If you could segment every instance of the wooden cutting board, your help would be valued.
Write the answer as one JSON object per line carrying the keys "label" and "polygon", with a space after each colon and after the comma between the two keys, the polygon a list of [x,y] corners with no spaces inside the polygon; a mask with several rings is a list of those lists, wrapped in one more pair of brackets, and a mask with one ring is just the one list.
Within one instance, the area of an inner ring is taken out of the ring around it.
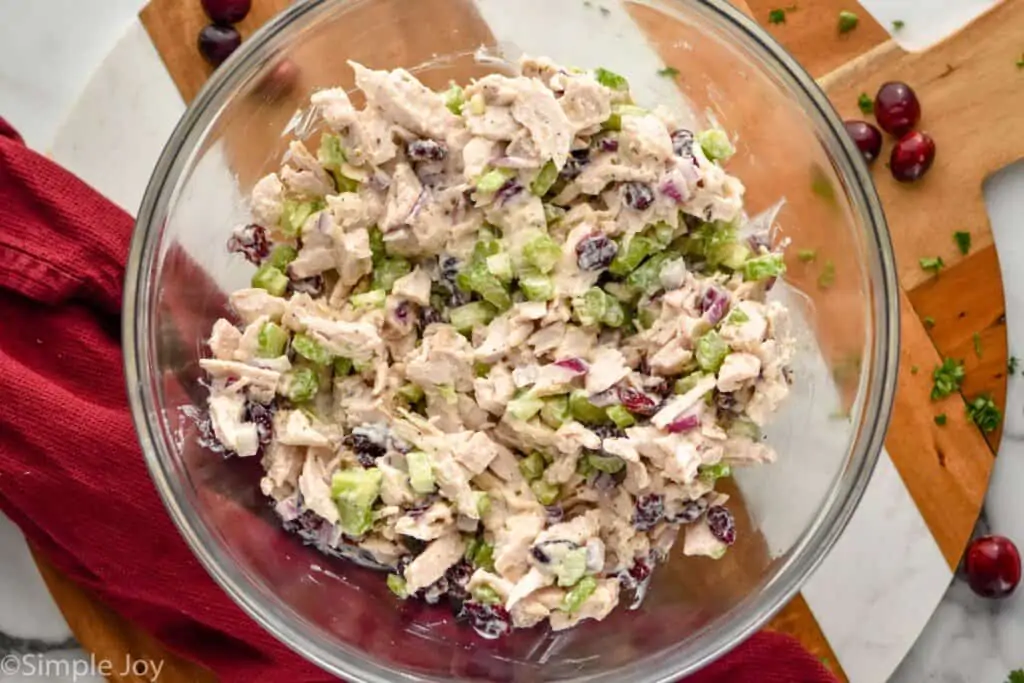
{"label": "wooden cutting board", "polygon": [[[991,394],[1000,408],[1005,407],[1007,360],[1003,291],[998,261],[982,196],[982,183],[987,176],[1024,155],[1024,139],[1014,127],[1024,106],[1024,72],[1014,66],[1024,47],[1024,0],[1008,0],[942,43],[922,53],[905,53],[856,1],[816,0],[787,13],[785,24],[769,24],[769,11],[789,4],[768,0],[748,0],[750,14],[781,42],[822,85],[843,117],[863,118],[856,105],[860,92],[871,94],[886,80],[903,80],[913,85],[924,107],[922,127],[935,137],[939,150],[934,168],[922,182],[907,187],[891,179],[883,162],[889,151],[889,141],[873,170],[892,233],[898,263],[902,312],[900,373],[894,415],[885,446],[950,567],[955,569],[981,507],[1000,434],[983,435],[965,419],[961,395],[936,403],[930,402],[931,371],[945,356],[965,360],[967,371],[963,397]],[[123,662],[125,654],[168,661],[161,681],[213,681],[213,675],[165,651],[161,645],[92,598],[37,557],[43,576],[72,629],[85,648],[105,658]],[[195,37],[206,21],[197,0],[152,0],[140,17],[183,97],[190,102],[211,72],[195,51]],[[799,595],[768,626],[794,635],[844,677],[808,606]],[[287,0],[254,0],[253,11],[239,27],[245,37],[288,4]],[[839,10],[856,11],[861,21],[855,30],[840,37],[836,29]],[[659,29],[653,15],[641,5],[628,6],[637,24],[653,34]],[[936,277],[919,269],[918,258],[941,255],[947,267]],[[958,230],[971,232],[973,247],[967,255],[960,255],[951,235]],[[949,415],[948,425],[939,428],[932,418],[943,411]],[[977,334],[983,351],[980,357],[973,350]],[[662,54],[667,65],[678,55]],[[142,681],[132,677],[113,680]]]}

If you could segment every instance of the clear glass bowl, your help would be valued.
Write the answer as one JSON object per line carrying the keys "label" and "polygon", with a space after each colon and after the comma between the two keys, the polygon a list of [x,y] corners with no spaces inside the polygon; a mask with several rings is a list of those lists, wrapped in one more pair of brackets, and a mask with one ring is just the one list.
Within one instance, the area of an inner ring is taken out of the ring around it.
{"label": "clear glass bowl", "polygon": [[[162,154],[141,206],[129,258],[124,299],[124,350],[129,397],[147,463],[167,508],[196,555],[229,595],[269,631],[306,658],[349,680],[668,681],[702,667],[763,625],[799,588],[843,529],[861,496],[882,446],[894,392],[898,342],[898,293],[888,232],[869,174],[826,98],[807,74],[753,22],[725,2],[670,0],[622,3],[609,0],[343,0],[296,3],[252,37],[217,71],[187,111]],[[738,152],[728,168],[746,183],[749,214],[754,215],[785,198],[775,239],[790,239],[787,280],[773,291],[793,306],[800,341],[793,394],[768,433],[780,462],[738,473],[733,490],[740,540],[721,562],[675,554],[657,573],[643,605],[558,635],[538,628],[487,642],[453,623],[447,609],[397,603],[378,573],[318,554],[282,531],[258,489],[259,463],[223,459],[205,450],[187,413],[206,405],[198,364],[209,328],[225,311],[225,292],[246,285],[253,268],[224,249],[229,230],[248,219],[244,201],[255,179],[277,168],[286,143],[281,133],[314,88],[353,84],[348,58],[379,68],[406,67],[435,89],[504,67],[497,55],[515,58],[520,50],[583,66],[603,66],[630,77],[638,102],[687,108],[695,119],[714,119],[738,139]],[[675,80],[656,74],[667,63],[681,70]],[[800,249],[816,249],[814,262],[797,259]]]}

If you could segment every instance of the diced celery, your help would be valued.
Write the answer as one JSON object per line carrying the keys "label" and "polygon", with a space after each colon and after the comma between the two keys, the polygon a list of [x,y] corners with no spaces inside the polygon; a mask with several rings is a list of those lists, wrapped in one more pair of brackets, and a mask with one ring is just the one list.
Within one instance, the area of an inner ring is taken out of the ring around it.
{"label": "diced celery", "polygon": [[477,264],[485,262],[488,257],[498,254],[502,252],[502,244],[496,235],[489,228],[484,228],[478,231],[476,242],[474,246],[470,263]]}
{"label": "diced celery", "polygon": [[653,307],[649,306],[644,306],[637,311],[637,322],[643,329],[647,329],[651,328],[660,315],[660,311]]}
{"label": "diced celery", "polygon": [[648,111],[635,105],[613,104],[611,115],[602,125],[602,129],[609,130],[618,131],[622,129],[622,117],[627,116],[639,116],[646,115]]}
{"label": "diced celery", "polygon": [[267,263],[259,267],[253,275],[251,281],[252,287],[262,289],[275,296],[282,296],[286,293],[289,281],[286,275],[279,269]]}
{"label": "diced celery", "polygon": [[380,262],[374,265],[371,289],[376,290],[391,291],[396,280],[408,274],[412,271],[412,267],[408,260],[402,257],[381,258]]}
{"label": "diced celery", "polygon": [[346,535],[353,537],[360,537],[368,531],[373,521],[372,506],[377,499],[381,490],[382,474],[377,468],[352,468],[335,472],[332,479],[331,494],[339,513],[339,524]]}
{"label": "diced celery", "polygon": [[496,316],[496,311],[493,306],[485,302],[477,301],[449,310],[449,322],[460,332],[467,333],[472,331],[474,327],[487,325]]}
{"label": "diced celery", "polygon": [[596,325],[600,323],[607,309],[609,297],[604,291],[597,287],[591,287],[583,296],[574,298],[572,302],[573,309],[580,323],[585,326]]}
{"label": "diced celery", "polygon": [[491,370],[492,366],[489,364],[481,362],[475,362],[473,368],[474,376],[483,378],[488,376]]}
{"label": "diced celery", "polygon": [[492,544],[486,541],[479,544],[471,561],[475,567],[484,569],[492,572],[495,570],[494,563],[494,548]]}
{"label": "diced celery", "polygon": [[279,245],[273,249],[266,262],[272,266],[284,272],[289,264],[297,258],[298,252],[292,245]]}
{"label": "diced celery", "polygon": [[416,403],[423,399],[425,394],[421,387],[412,383],[407,383],[399,388],[396,393],[401,397],[410,403]]}
{"label": "diced celery", "polygon": [[285,351],[289,338],[288,332],[279,325],[272,322],[267,322],[261,327],[258,335],[256,355],[263,358],[274,358],[282,355]]}
{"label": "diced celery", "polygon": [[337,135],[326,133],[322,133],[317,157],[321,165],[330,170],[340,170],[342,164],[347,163],[347,157],[341,145],[341,138]]}
{"label": "diced celery", "polygon": [[548,482],[542,479],[536,479],[530,483],[530,487],[539,502],[543,505],[552,505],[558,500],[560,493],[560,486]]}
{"label": "diced celery", "polygon": [[649,230],[653,239],[662,249],[667,247],[675,239],[676,229],[664,221],[660,221]]}
{"label": "diced celery", "polygon": [[671,259],[678,258],[678,254],[670,252],[661,252],[651,257],[627,277],[626,282],[629,286],[648,294],[652,294],[661,288],[660,272],[665,263]]}
{"label": "diced celery", "polygon": [[557,429],[570,419],[571,415],[569,409],[569,400],[568,396],[563,395],[561,396],[549,397],[544,399],[544,405],[540,412],[540,418],[542,422],[553,429]]}
{"label": "diced celery", "polygon": [[629,84],[626,78],[612,71],[600,67],[595,70],[595,77],[598,82],[607,87],[613,90],[626,93],[629,89]]}
{"label": "diced celery", "polygon": [[609,267],[610,274],[619,277],[625,277],[635,270],[644,259],[660,250],[660,246],[651,239],[647,237],[636,235],[629,240],[627,244],[620,246]]}
{"label": "diced celery", "polygon": [[382,231],[376,226],[369,228],[369,239],[372,256],[372,261],[375,266],[386,258],[386,250]]}
{"label": "diced celery", "polygon": [[720,478],[726,478],[732,476],[731,467],[725,463],[719,463],[712,465],[704,465],[699,468],[699,474],[700,478],[710,483],[712,483]]}
{"label": "diced celery", "polygon": [[435,478],[432,470],[432,466],[428,454],[418,451],[411,451],[405,455],[410,479],[410,485],[412,489],[418,493],[424,494],[428,494],[433,492],[435,488]]}
{"label": "diced celery", "polygon": [[548,192],[558,179],[559,175],[558,169],[551,160],[547,161],[531,184],[530,189],[535,196],[542,197]]}
{"label": "diced celery", "polygon": [[576,473],[583,477],[587,477],[591,474],[596,471],[586,457],[582,457],[577,460]]}
{"label": "diced celery", "polygon": [[401,599],[405,599],[408,597],[407,584],[404,578],[397,574],[389,574],[386,581],[388,587],[395,595]]}
{"label": "diced celery", "polygon": [[493,193],[498,191],[511,178],[516,175],[513,171],[506,169],[493,169],[478,177],[476,184],[476,191],[484,193]]}
{"label": "diced celery", "polygon": [[697,343],[695,357],[700,368],[705,372],[716,373],[721,366],[729,352],[729,347],[716,331],[711,331],[701,336]]}
{"label": "diced celery", "polygon": [[519,469],[522,474],[528,481],[532,481],[541,477],[546,467],[546,461],[541,453],[534,451],[527,456],[519,460],[518,465]]}
{"label": "diced celery", "polygon": [[298,355],[312,362],[317,365],[324,366],[329,365],[334,360],[333,355],[314,339],[303,333],[296,333],[292,341],[292,347]]}
{"label": "diced celery", "polygon": [[574,585],[583,578],[586,572],[586,548],[576,548],[566,553],[556,568],[557,584],[561,587],[570,587]]}
{"label": "diced celery", "polygon": [[527,300],[532,301],[549,301],[553,299],[555,295],[555,289],[553,281],[549,276],[530,270],[520,273],[518,280],[518,286]]}
{"label": "diced celery", "polygon": [[465,103],[465,94],[463,88],[452,81],[448,90],[443,95],[445,105],[454,115],[461,115],[462,108]]}
{"label": "diced celery", "polygon": [[483,604],[497,604],[502,602],[500,595],[491,587],[485,584],[477,586],[472,592],[471,595],[474,601]]}
{"label": "diced celery", "polygon": [[626,462],[619,457],[614,455],[597,452],[591,452],[586,456],[589,464],[593,469],[610,474],[615,474],[621,471],[625,466]]}
{"label": "diced celery", "polygon": [[472,563],[474,557],[482,541],[476,537],[472,537],[466,542],[466,546],[463,557],[466,561]]}
{"label": "diced celery", "polygon": [[331,170],[330,172],[333,177],[339,192],[344,193],[353,193],[358,191],[360,185],[359,181],[349,177],[339,170]]}
{"label": "diced celery", "polygon": [[714,255],[714,259],[717,265],[722,266],[731,270],[738,270],[743,267],[745,263],[750,256],[751,252],[748,246],[740,242],[734,242],[721,246]]}
{"label": "diced celery", "polygon": [[639,293],[635,290],[622,282],[608,281],[603,286],[606,293],[620,302],[626,304],[632,304],[637,298]]}
{"label": "diced celery", "polygon": [[584,576],[564,597],[561,607],[562,611],[573,613],[579,610],[583,603],[592,596],[597,587],[597,580],[590,576]]}
{"label": "diced celery", "polygon": [[552,271],[562,256],[562,251],[558,244],[549,236],[545,234],[537,237],[526,243],[523,249],[523,256],[526,261],[540,272],[546,274]]}
{"label": "diced celery", "polygon": [[624,308],[618,299],[606,294],[605,299],[606,306],[605,311],[601,318],[601,322],[608,327],[617,328],[622,327],[627,321],[627,315]]}
{"label": "diced celery", "polygon": [[588,393],[585,390],[579,389],[570,393],[568,400],[568,406],[570,413],[574,419],[587,424],[599,424],[607,421],[606,409],[594,405],[590,402]]}
{"label": "diced celery", "polygon": [[359,373],[363,373],[369,370],[374,368],[374,362],[369,360],[353,360],[352,365],[355,372]]}
{"label": "diced celery", "polygon": [[490,510],[492,505],[490,496],[484,492],[475,492],[476,498],[476,509],[479,516],[482,517],[486,515]]}
{"label": "diced celery", "polygon": [[506,411],[516,419],[525,421],[530,419],[538,413],[543,407],[544,403],[542,399],[538,398],[527,392],[520,396],[509,401],[506,407]]}
{"label": "diced celery", "polygon": [[729,325],[742,325],[750,320],[749,315],[740,308],[734,308],[726,317],[722,324]]}
{"label": "diced celery", "polygon": [[458,401],[458,396],[453,385],[449,384],[439,384],[436,388],[439,395],[450,405],[456,405]]}
{"label": "diced celery", "polygon": [[514,275],[512,265],[512,261],[510,255],[505,251],[486,257],[486,265],[489,272],[503,282],[507,283],[511,281]]}
{"label": "diced celery", "polygon": [[504,284],[487,270],[486,263],[472,265],[458,277],[466,276],[464,281],[469,287],[469,291],[476,292],[487,302],[494,306],[499,310],[506,310],[511,307],[512,303],[510,295]]}
{"label": "diced celery", "polygon": [[786,268],[781,254],[772,253],[763,255],[747,260],[743,265],[743,274],[744,280],[751,281],[757,281],[780,276],[785,273]]}
{"label": "diced celery", "polygon": [[324,208],[323,202],[319,200],[302,202],[291,199],[286,199],[283,203],[280,225],[281,230],[287,235],[292,236],[299,235],[307,219],[314,213]]}
{"label": "diced celery", "polygon": [[735,150],[726,133],[719,129],[710,129],[697,133],[696,139],[707,158],[712,161],[723,161],[727,160],[734,154]]}
{"label": "diced celery", "polygon": [[383,289],[375,289],[365,293],[353,295],[349,298],[350,303],[357,309],[376,308],[383,308],[385,304],[387,295]]}
{"label": "diced celery", "polygon": [[677,380],[674,385],[674,393],[678,395],[685,394],[692,390],[705,375],[700,372],[695,372]]}
{"label": "diced celery", "polygon": [[561,207],[551,204],[545,203],[543,206],[545,218],[547,225],[550,226],[557,224],[565,217],[567,211]]}
{"label": "diced celery", "polygon": [[632,414],[623,405],[614,405],[607,408],[606,411],[608,418],[612,420],[621,430],[634,425],[636,421]]}
{"label": "diced celery", "polygon": [[736,418],[730,425],[728,431],[728,435],[738,437],[747,438],[753,441],[759,441],[762,437],[761,429],[758,425],[748,418]]}
{"label": "diced celery", "polygon": [[339,377],[347,376],[351,374],[353,369],[353,364],[350,359],[342,357],[338,357],[334,359],[334,374]]}
{"label": "diced celery", "polygon": [[283,395],[294,403],[304,403],[314,398],[319,390],[319,384],[316,371],[308,367],[297,367],[285,374],[283,385]]}

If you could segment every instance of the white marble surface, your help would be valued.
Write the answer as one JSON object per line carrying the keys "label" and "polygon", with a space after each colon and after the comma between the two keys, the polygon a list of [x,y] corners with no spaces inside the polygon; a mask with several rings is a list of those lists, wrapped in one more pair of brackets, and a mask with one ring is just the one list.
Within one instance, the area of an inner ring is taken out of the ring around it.
{"label": "white marble surface", "polygon": [[[132,213],[137,208],[148,173],[183,107],[141,26],[131,18],[144,0],[0,0],[0,114],[9,118],[33,147],[52,150],[52,155]],[[1017,644],[1024,642],[1024,598],[993,605],[980,602],[956,582],[928,621],[951,576],[890,460],[885,455],[860,508],[832,553],[806,587],[805,595],[843,666],[855,683],[885,681],[909,649],[910,653],[891,679],[907,683],[929,680],[970,683],[1002,683],[1009,668],[1024,666]],[[67,639],[70,634],[49,598],[19,536],[6,520],[0,520],[0,604],[11,609],[0,609],[0,655],[45,650],[46,661],[88,661]],[[1011,350],[1024,345],[1024,317],[1014,317],[1024,304],[1024,270],[1015,278],[1007,265],[1024,263],[1024,244],[1016,217],[1024,214],[1024,171],[1024,167],[999,174],[986,188],[1006,283]],[[1006,435],[988,503],[989,521],[1002,533],[1024,540],[1024,501],[1014,493],[1024,482],[1024,454],[1016,453],[1024,436],[1021,379],[1012,384]],[[885,25],[895,18],[907,22],[897,38],[910,50],[930,44],[991,4],[994,0],[862,0]],[[81,676],[59,675],[59,667],[44,668],[39,660],[30,671],[23,653],[21,673],[0,670],[0,683],[35,680],[95,680]],[[87,79],[123,32],[123,38],[82,93],[65,125],[57,126]],[[74,27],[73,36],[50,54],[44,46],[60,27]],[[496,0],[480,0],[493,10]]]}

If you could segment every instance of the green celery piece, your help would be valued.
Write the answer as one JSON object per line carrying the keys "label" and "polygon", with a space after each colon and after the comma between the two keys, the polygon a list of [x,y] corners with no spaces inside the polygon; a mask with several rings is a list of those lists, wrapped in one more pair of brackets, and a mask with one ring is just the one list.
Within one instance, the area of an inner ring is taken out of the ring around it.
{"label": "green celery piece", "polygon": [[620,246],[614,258],[609,266],[609,273],[618,277],[625,277],[635,270],[645,258],[661,250],[660,245],[648,237],[638,235],[631,238],[627,244]]}
{"label": "green celery piece", "polygon": [[723,325],[742,325],[750,320],[749,315],[740,308],[734,308],[728,315],[723,322]]}
{"label": "green celery piece", "polygon": [[539,197],[543,197],[552,187],[558,179],[559,175],[559,171],[554,162],[549,160],[544,165],[530,186],[531,193]]}
{"label": "green celery piece", "polygon": [[485,261],[488,271],[504,283],[510,282],[514,276],[511,257],[507,252],[501,252],[487,257]]}
{"label": "green celery piece", "polygon": [[352,468],[336,472],[332,477],[331,494],[339,512],[339,524],[346,535],[352,537],[360,537],[370,529],[373,520],[372,507],[379,495],[382,481],[382,473],[376,468]]}
{"label": "green celery piece", "polygon": [[545,221],[548,226],[553,226],[560,222],[566,215],[567,211],[561,207],[551,204],[545,203],[543,206]]}
{"label": "green celery piece", "polygon": [[457,283],[459,287],[478,294],[486,301],[501,310],[506,310],[511,307],[512,303],[508,290],[500,280],[488,271],[486,261],[472,264],[457,276]]}
{"label": "green celery piece", "polygon": [[609,300],[615,301],[598,287],[591,287],[583,296],[574,298],[572,302],[573,309],[581,324],[585,326],[598,325],[607,311]]}
{"label": "green celery piece", "polygon": [[369,239],[372,256],[372,261],[374,266],[383,261],[386,257],[386,249],[382,231],[376,226],[369,228]]}
{"label": "green celery piece", "polygon": [[412,266],[407,259],[400,257],[383,258],[380,262],[374,265],[371,289],[376,290],[391,291],[395,281],[404,276],[409,274],[412,270]]}
{"label": "green celery piece", "polygon": [[723,131],[719,129],[709,129],[699,132],[696,136],[696,140],[700,145],[706,157],[712,161],[726,161],[735,153],[735,149],[729,139],[727,134]]}
{"label": "green celery piece", "polygon": [[312,362],[317,365],[323,366],[330,365],[334,359],[333,355],[329,352],[318,342],[304,333],[296,333],[292,341],[292,347],[298,355]]}
{"label": "green celery piece", "polygon": [[350,359],[342,357],[335,358],[333,363],[335,376],[341,377],[350,375],[353,370],[353,363]]}
{"label": "green celery piece", "polygon": [[625,467],[626,463],[620,457],[613,455],[600,453],[595,451],[590,453],[586,456],[589,463],[592,468],[605,473],[612,474],[618,473]]}
{"label": "green celery piece", "polygon": [[523,256],[526,262],[542,273],[547,274],[551,272],[561,258],[562,251],[558,244],[549,236],[545,234],[530,240],[523,248]]}
{"label": "green celery piece", "polygon": [[476,184],[476,191],[489,194],[497,191],[511,178],[516,175],[513,171],[506,169],[492,169],[479,177]]}
{"label": "green celery piece", "polygon": [[629,84],[626,78],[612,71],[600,67],[595,70],[595,79],[604,86],[619,92],[628,92],[629,88]]}
{"label": "green celery piece", "polygon": [[700,478],[712,484],[717,479],[730,477],[732,474],[731,467],[725,463],[720,463],[713,465],[704,465],[699,468],[699,474]]}
{"label": "green celery piece", "polygon": [[534,451],[527,456],[519,460],[518,465],[519,469],[522,474],[529,482],[540,478],[543,474],[546,467],[546,462],[541,453]]}
{"label": "green celery piece", "polygon": [[560,493],[560,486],[548,482],[542,479],[538,479],[530,482],[530,487],[539,502],[543,505],[552,505],[558,500]]}
{"label": "green celery piece", "polygon": [[577,389],[570,393],[568,401],[568,405],[569,411],[573,418],[585,424],[600,424],[606,422],[608,418],[605,409],[592,404],[589,399],[589,395],[585,390]]}
{"label": "green celery piece", "polygon": [[720,368],[729,352],[729,347],[717,332],[711,331],[704,335],[698,340],[695,355],[698,365],[705,372],[715,373]]}
{"label": "green celery piece", "polygon": [[634,425],[636,421],[632,414],[623,405],[614,405],[607,408],[606,412],[609,419],[617,425],[621,430]]}
{"label": "green celery piece", "polygon": [[471,594],[474,601],[483,604],[498,604],[503,602],[499,594],[490,586],[485,584],[477,586]]}
{"label": "green celery piece", "polygon": [[443,95],[445,105],[454,115],[461,115],[462,107],[466,103],[464,89],[452,81],[449,88]]}
{"label": "green celery piece", "polygon": [[553,299],[555,295],[555,289],[553,281],[549,276],[529,270],[520,274],[518,280],[518,286],[527,300],[532,301],[549,301]]}
{"label": "green celery piece", "polygon": [[627,317],[626,310],[616,298],[606,294],[605,300],[606,306],[605,310],[601,318],[601,322],[605,325],[612,328],[621,328],[627,321]]}
{"label": "green celery piece", "polygon": [[700,372],[695,372],[676,380],[674,387],[674,393],[678,395],[683,395],[695,388],[700,379],[704,378],[704,374]]}
{"label": "green celery piece", "polygon": [[561,608],[562,610],[571,614],[579,610],[583,603],[592,596],[597,587],[597,580],[590,576],[585,576],[564,596]]}
{"label": "green celery piece", "polygon": [[298,252],[295,247],[288,245],[279,245],[273,249],[266,262],[285,273],[288,265],[297,258]]}
{"label": "green celery piece", "polygon": [[652,239],[658,246],[659,250],[666,248],[675,239],[676,229],[664,221],[660,221],[647,231]]}
{"label": "green celery piece", "polygon": [[425,394],[422,388],[415,384],[411,383],[406,383],[395,392],[401,397],[410,403],[416,403],[424,399]]}
{"label": "green celery piece", "polygon": [[746,438],[755,441],[760,441],[762,437],[761,429],[758,425],[748,418],[735,418],[727,431],[730,436]]}
{"label": "green celery piece", "polygon": [[261,327],[258,335],[256,355],[263,358],[275,358],[281,356],[285,351],[289,338],[289,333],[278,324],[271,322],[267,322]]}
{"label": "green celery piece", "polygon": [[472,331],[474,327],[488,324],[495,316],[497,312],[493,306],[485,302],[478,302],[469,303],[451,310],[449,314],[449,322],[460,332],[467,333]]}
{"label": "green celery piece", "polygon": [[553,429],[558,429],[566,422],[571,419],[568,396],[563,395],[561,396],[549,397],[544,399],[544,405],[540,412],[540,418],[542,422]]}
{"label": "green celery piece", "polygon": [[330,170],[340,170],[341,166],[347,162],[347,157],[341,145],[341,138],[337,135],[327,133],[323,133],[321,137],[320,144],[317,156],[321,165]]}
{"label": "green celery piece", "polygon": [[525,421],[530,419],[536,415],[543,407],[544,403],[542,399],[534,396],[528,392],[520,396],[509,401],[506,407],[506,412],[519,420]]}
{"label": "green celery piece", "polygon": [[486,110],[486,101],[484,95],[478,91],[469,100],[468,105],[470,113],[474,115],[483,115]]}
{"label": "green celery piece", "polygon": [[492,365],[486,363],[480,362],[475,362],[473,368],[474,376],[482,378],[488,376],[492,368]]}
{"label": "green celery piece", "polygon": [[663,266],[671,259],[678,258],[678,255],[670,252],[661,252],[651,257],[639,267],[634,270],[626,279],[626,284],[635,289],[648,294],[652,294],[661,288],[660,273]]}
{"label": "green celery piece", "polygon": [[494,563],[494,548],[492,544],[486,541],[479,544],[471,561],[475,567],[484,569],[492,572],[495,570]]}
{"label": "green celery piece", "polygon": [[492,504],[490,496],[484,492],[475,492],[477,497],[476,504],[477,513],[482,518],[490,511]]}
{"label": "green celery piece", "polygon": [[646,306],[639,309],[637,313],[637,322],[642,329],[650,329],[658,318],[660,314],[659,311],[649,306]]}
{"label": "green celery piece", "polygon": [[286,293],[289,281],[286,275],[279,269],[267,263],[259,267],[253,275],[251,281],[252,287],[266,290],[270,294],[278,297],[282,296]]}
{"label": "green celery piece", "polygon": [[428,454],[418,451],[410,451],[406,456],[406,461],[409,474],[411,488],[417,493],[426,494],[432,493],[435,488],[435,478],[432,470],[432,466]]}
{"label": "green celery piece", "polygon": [[406,599],[408,596],[406,580],[401,576],[397,574],[389,574],[386,581],[388,587],[395,595],[401,599]]}
{"label": "green celery piece", "polygon": [[751,281],[758,281],[780,276],[784,274],[786,270],[785,264],[781,254],[772,253],[763,255],[747,260],[743,265],[743,274],[744,280]]}
{"label": "green celery piece", "polygon": [[625,116],[641,116],[646,115],[648,111],[635,105],[613,104],[610,117],[601,125],[604,130],[619,131],[622,129],[622,118]]}
{"label": "green celery piece", "polygon": [[586,548],[577,548],[566,553],[559,564],[556,568],[557,584],[561,587],[570,587],[574,585],[583,578],[586,572]]}
{"label": "green celery piece", "polygon": [[365,293],[353,295],[349,298],[349,302],[357,309],[372,308],[383,308],[386,302],[386,292],[382,289],[375,289]]}
{"label": "green celery piece", "polygon": [[285,374],[284,389],[284,396],[294,403],[304,403],[313,399],[319,390],[319,383],[316,371],[308,367],[297,367]]}
{"label": "green celery piece", "polygon": [[282,232],[289,236],[295,236],[301,234],[302,227],[310,216],[317,211],[322,210],[324,206],[323,202],[319,200],[302,202],[291,199],[286,199],[283,203],[280,225]]}

